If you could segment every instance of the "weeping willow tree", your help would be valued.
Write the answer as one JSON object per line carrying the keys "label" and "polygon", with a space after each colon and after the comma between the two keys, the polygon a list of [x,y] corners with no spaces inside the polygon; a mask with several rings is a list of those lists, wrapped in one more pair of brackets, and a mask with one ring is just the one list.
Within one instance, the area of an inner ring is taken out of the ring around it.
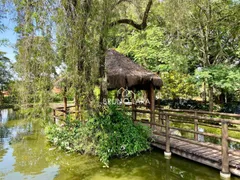
{"label": "weeping willow tree", "polygon": [[[14,5],[17,11],[17,20],[18,26],[15,28],[19,35],[17,47],[18,51],[16,69],[19,79],[19,101],[21,105],[33,105],[34,108],[42,111],[46,119],[49,111],[50,94],[56,72],[56,68],[61,65],[65,66],[64,72],[59,72],[68,78],[67,89],[74,90],[75,98],[76,113],[83,109],[93,109],[97,103],[93,91],[97,84],[100,88],[100,103],[107,95],[107,84],[105,64],[105,53],[108,48],[112,46],[110,31],[118,29],[118,25],[123,24],[129,25],[136,29],[141,30],[145,29],[147,25],[148,14],[153,3],[152,0],[145,1],[133,0],[66,0],[54,1],[38,0],[40,1],[28,0],[18,1],[14,0]],[[142,13],[130,13],[133,9]]]}
{"label": "weeping willow tree", "polygon": [[17,13],[17,21],[18,25],[15,29],[18,34],[18,40],[17,45],[18,53],[16,57],[15,69],[17,73],[18,77],[18,85],[19,105],[24,108],[29,107],[33,107],[33,113],[28,114],[28,118],[33,117],[30,115],[37,115],[42,114],[44,119],[47,119],[49,110],[50,94],[52,87],[52,80],[54,73],[56,64],[55,57],[54,43],[52,40],[52,25],[50,20],[51,16],[48,12],[52,6],[46,6],[46,3],[42,1],[30,1],[14,1],[16,7]]}
{"label": "weeping willow tree", "polygon": [[[59,20],[57,23],[57,32],[58,50],[59,56],[63,63],[67,65],[66,73],[70,78],[71,83],[70,84],[74,91],[75,97],[75,101],[76,111],[79,111],[80,107],[90,109],[95,105],[92,103],[95,97],[93,92],[95,84],[99,81],[98,77],[99,55],[99,38],[104,36],[105,30],[101,20],[103,19],[105,22],[108,18],[110,13],[108,13],[109,5],[108,1],[102,1],[102,2],[91,0],[79,1],[71,0],[66,1],[61,1],[61,2],[57,16]],[[104,54],[106,52],[100,53]]]}

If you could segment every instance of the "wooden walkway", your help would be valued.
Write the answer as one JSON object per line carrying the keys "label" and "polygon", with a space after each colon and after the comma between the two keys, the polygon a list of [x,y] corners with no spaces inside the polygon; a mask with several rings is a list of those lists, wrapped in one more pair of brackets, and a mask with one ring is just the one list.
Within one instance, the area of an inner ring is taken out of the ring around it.
{"label": "wooden walkway", "polygon": [[[172,153],[191,160],[197,162],[201,163],[208,166],[221,170],[222,164],[222,159],[221,146],[214,145],[214,148],[210,148],[203,146],[194,144],[180,140],[170,138],[170,142],[171,150]],[[240,151],[234,150],[229,152],[235,153],[233,154],[229,154],[229,168],[231,173],[237,176],[240,176]],[[152,145],[163,150],[167,149],[166,148],[166,142],[165,137],[157,135],[153,136],[154,141]],[[201,143],[203,144],[211,146],[212,145],[213,146],[211,143]],[[216,148],[220,148],[217,151]]]}
{"label": "wooden walkway", "polygon": [[[172,153],[191,160],[220,170],[221,177],[227,177],[231,174],[238,176],[240,176],[240,150],[235,148],[240,146],[240,115],[221,113],[212,113],[204,111],[176,110],[154,109],[154,111],[142,108],[140,109],[135,106],[132,110],[132,117],[135,122],[140,122],[152,128],[154,142],[151,144],[165,151],[165,156],[171,156]],[[208,137],[218,140],[216,141],[208,142],[204,142],[204,140],[199,140],[199,136]],[[213,133],[201,131],[199,130],[205,127],[215,129],[217,133]],[[180,135],[184,133],[192,134],[192,138]],[[238,145],[233,148],[230,144],[230,142]],[[174,130],[181,133],[174,134]],[[231,137],[233,131],[235,137]],[[215,142],[221,142],[216,144]]]}

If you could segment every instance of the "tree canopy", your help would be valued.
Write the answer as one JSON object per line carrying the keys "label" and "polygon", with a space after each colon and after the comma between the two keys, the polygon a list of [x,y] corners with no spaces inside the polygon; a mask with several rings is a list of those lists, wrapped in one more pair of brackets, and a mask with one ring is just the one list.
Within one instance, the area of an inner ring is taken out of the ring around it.
{"label": "tree canopy", "polygon": [[[74,95],[76,110],[85,109],[92,109],[98,103],[94,103],[97,98],[102,102],[107,96],[107,84],[105,64],[105,53],[107,49],[113,47],[148,69],[159,74],[165,83],[163,89],[162,98],[187,98],[198,97],[202,93],[209,97],[211,111],[213,109],[214,95],[219,95],[215,92],[234,94],[239,89],[238,74],[240,52],[239,45],[240,39],[239,11],[240,5],[237,1],[211,0],[184,1],[174,0],[147,0],[143,1],[135,0],[70,0],[50,1],[43,0],[35,1],[31,0],[17,1],[8,1],[13,4],[12,8],[15,13],[17,25],[15,29],[18,35],[16,62],[14,66],[18,76],[19,92],[19,100],[20,104],[32,103],[41,108],[43,112],[47,112],[44,108],[48,107],[51,100],[51,90],[57,77],[67,77],[68,81],[66,89]],[[95,97],[94,90],[97,85],[100,89],[100,98]],[[5,27],[0,26],[0,31]],[[0,20],[5,16],[1,15]]]}

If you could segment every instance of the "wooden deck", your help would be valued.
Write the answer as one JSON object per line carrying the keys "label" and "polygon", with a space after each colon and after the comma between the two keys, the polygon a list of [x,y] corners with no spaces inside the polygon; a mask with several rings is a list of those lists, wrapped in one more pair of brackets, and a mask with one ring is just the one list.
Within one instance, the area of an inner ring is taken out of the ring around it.
{"label": "wooden deck", "polygon": [[[152,110],[142,108],[138,110],[136,106],[132,109],[133,119],[136,122],[140,122],[151,127],[154,141],[152,145],[164,150],[166,156],[172,153],[191,160],[220,170],[221,177],[228,177],[232,174],[240,177],[240,150],[235,148],[240,148],[240,115],[235,114],[217,113],[212,113],[204,111],[180,110],[167,110],[159,108]],[[199,129],[204,127],[207,127],[216,130],[217,133],[200,131]],[[203,140],[199,140],[199,136],[217,139],[217,141],[210,142]],[[182,137],[181,133],[193,134],[191,137],[183,136]],[[239,144],[233,148],[229,143]],[[180,134],[174,134],[173,131],[178,131]],[[234,136],[232,136],[232,132],[235,132]],[[181,125],[179,127],[175,124]]]}
{"label": "wooden deck", "polygon": [[[171,151],[172,153],[191,160],[197,162],[201,163],[208,166],[221,170],[222,166],[222,159],[221,146],[213,145],[210,143],[202,143],[210,146],[214,146],[214,150],[213,148],[206,147],[188,142],[182,141],[183,140],[174,139],[170,138],[170,143]],[[238,150],[229,151],[235,154],[229,154],[229,168],[231,173],[237,176],[240,176],[240,151]],[[166,148],[166,142],[165,137],[157,135],[153,136],[154,141],[152,145],[163,150],[167,149]],[[220,150],[215,150],[218,148]]]}

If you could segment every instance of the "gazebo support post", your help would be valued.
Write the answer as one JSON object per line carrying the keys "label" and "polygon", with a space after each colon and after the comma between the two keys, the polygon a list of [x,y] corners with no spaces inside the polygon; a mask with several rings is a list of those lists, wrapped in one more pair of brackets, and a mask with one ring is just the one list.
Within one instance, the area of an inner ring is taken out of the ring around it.
{"label": "gazebo support post", "polygon": [[[152,123],[156,122],[155,121],[155,96],[154,87],[152,83],[150,85],[149,94],[150,98],[149,96],[150,100],[150,112],[151,110],[150,119],[150,123]],[[151,124],[151,128],[152,128],[152,124]]]}
{"label": "gazebo support post", "polygon": [[124,89],[121,88],[121,103],[123,107],[124,105],[124,95],[125,97],[124,93]]}
{"label": "gazebo support post", "polygon": [[132,118],[133,122],[136,121],[136,110],[135,97],[135,90],[133,87],[132,92]]}

